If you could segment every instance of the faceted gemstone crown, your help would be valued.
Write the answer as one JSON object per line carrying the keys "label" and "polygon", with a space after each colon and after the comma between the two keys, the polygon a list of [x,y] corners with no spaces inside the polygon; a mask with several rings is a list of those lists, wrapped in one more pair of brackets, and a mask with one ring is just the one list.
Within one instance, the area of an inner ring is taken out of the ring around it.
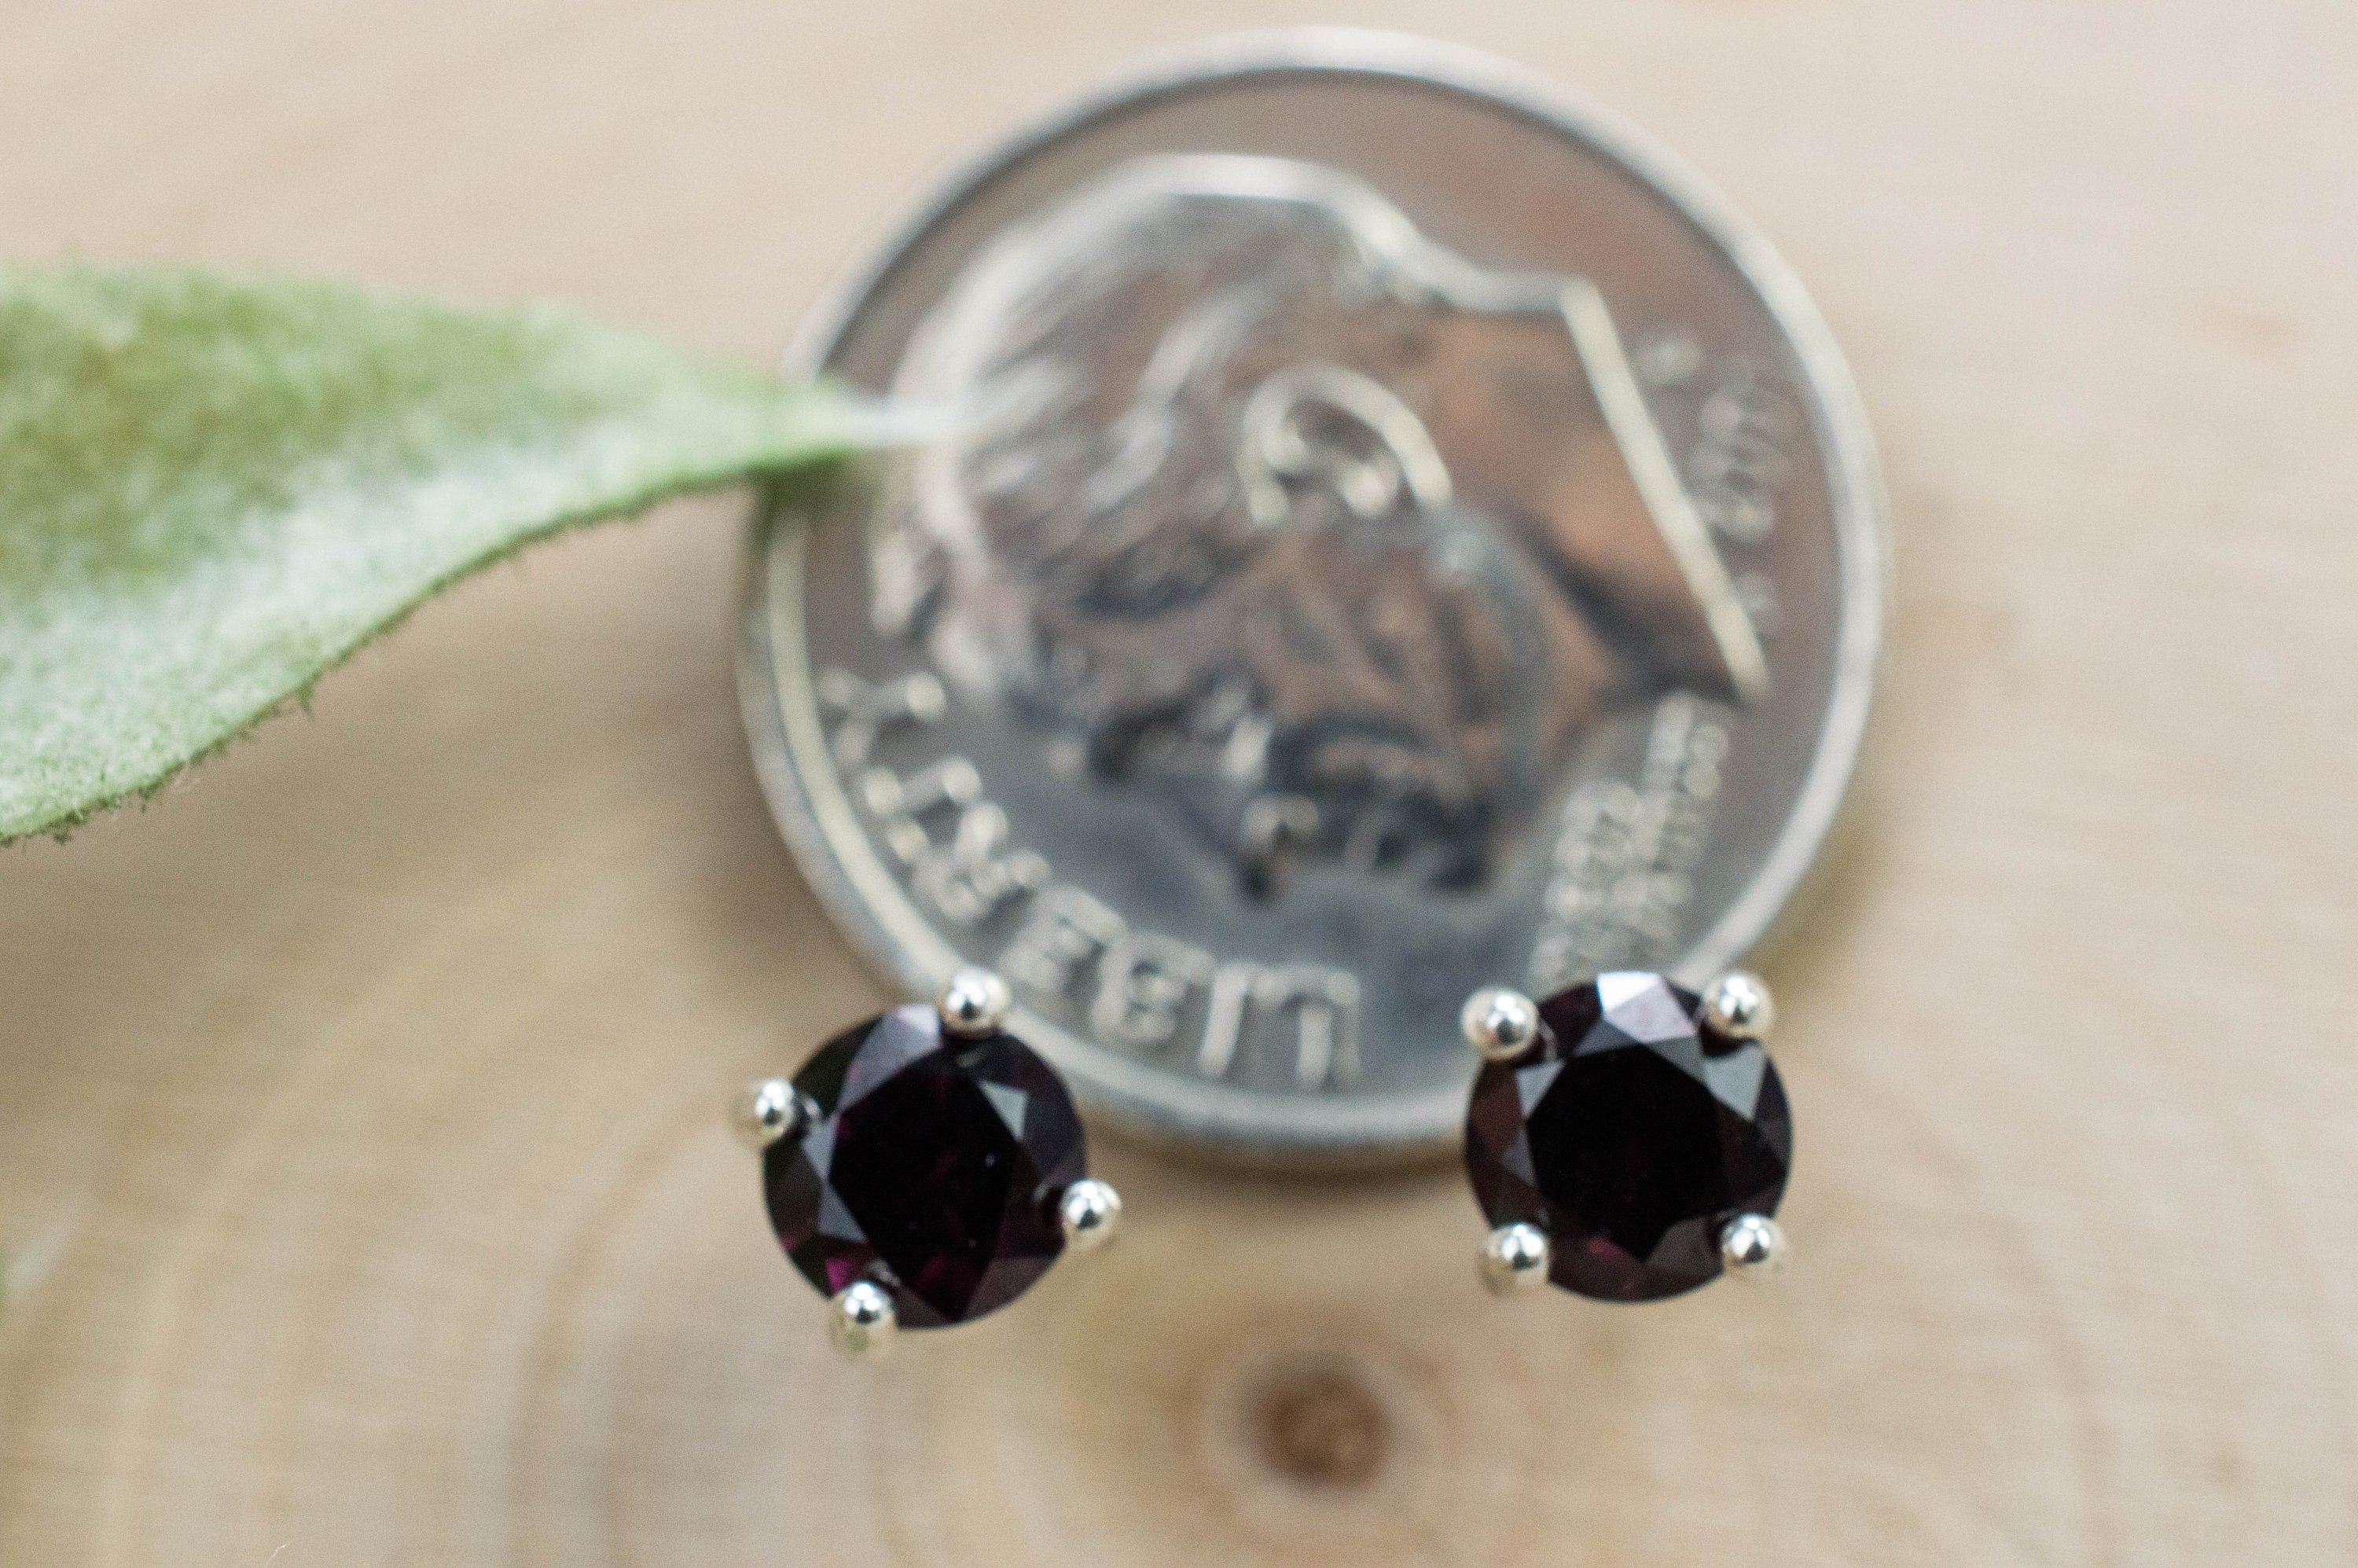
{"label": "faceted gemstone crown", "polygon": [[1546,1231],[1552,1244],[1552,1280],[1568,1291],[1608,1300],[1652,1300],[1691,1290],[1721,1273],[1720,1232],[1738,1214],[1773,1215],[1785,1185],[1791,1152],[1790,1117],[1781,1082],[1761,1044],[1724,1035],[1705,1022],[1698,996],[1653,973],[1617,970],[1561,992],[1540,1004],[1540,1036],[1521,1056],[1485,1065],[1476,1082],[1466,1122],[1466,1160],[1477,1201],[1493,1227],[1526,1222]]}
{"label": "faceted gemstone crown", "polygon": [[1012,1300],[1046,1271],[1065,1244],[1055,1206],[1065,1189],[1086,1174],[1085,1138],[1070,1096],[1053,1069],[1026,1045],[1002,1030],[973,1038],[947,1034],[931,1005],[898,1008],[839,1034],[821,1047],[794,1077],[795,1087],[814,1101],[817,1114],[806,1132],[771,1146],[764,1158],[764,1190],[773,1227],[797,1269],[830,1297],[859,1280],[870,1280],[889,1288],[903,1327],[940,1326],[978,1317]]}

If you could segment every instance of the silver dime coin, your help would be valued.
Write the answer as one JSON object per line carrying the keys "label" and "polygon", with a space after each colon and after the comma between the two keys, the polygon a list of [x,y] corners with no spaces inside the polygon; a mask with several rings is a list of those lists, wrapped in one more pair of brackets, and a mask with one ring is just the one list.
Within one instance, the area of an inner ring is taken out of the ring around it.
{"label": "silver dime coin", "polygon": [[752,745],[783,828],[837,918],[881,965],[922,995],[965,961],[998,968],[1019,1000],[1014,1023],[1098,1107],[1155,1132],[1251,1158],[1360,1160],[1452,1142],[1475,1062],[1455,1022],[1469,989],[1502,981],[1541,995],[1605,968],[1660,968],[1693,982],[1738,958],[1787,899],[1827,830],[1859,743],[1880,630],[1881,502],[1868,438],[1843,365],[1798,284],[1720,200],[1631,130],[1494,64],[1412,39],[1322,31],[1255,38],[1080,106],[998,151],[935,201],[827,320],[810,364],[890,397],[925,438],[838,494],[760,517],[741,668]]}

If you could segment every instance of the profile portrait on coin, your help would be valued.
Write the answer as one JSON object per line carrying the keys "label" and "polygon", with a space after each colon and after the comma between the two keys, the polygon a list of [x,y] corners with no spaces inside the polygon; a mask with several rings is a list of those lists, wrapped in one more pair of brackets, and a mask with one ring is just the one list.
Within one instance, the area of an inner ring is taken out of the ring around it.
{"label": "profile portrait on coin", "polygon": [[1437,890],[1476,887],[1542,812],[1604,719],[1680,688],[1737,704],[1760,697],[1768,679],[1758,637],[1640,395],[1616,324],[1595,288],[1578,276],[1489,271],[1431,240],[1369,185],[1322,165],[1271,157],[1163,155],[1130,160],[986,248],[918,332],[892,389],[897,399],[946,412],[952,432],[920,452],[877,517],[871,553],[876,631],[922,644],[946,677],[1020,714],[1061,767],[1157,794],[1257,896],[1277,896],[1303,864],[1328,860]]}

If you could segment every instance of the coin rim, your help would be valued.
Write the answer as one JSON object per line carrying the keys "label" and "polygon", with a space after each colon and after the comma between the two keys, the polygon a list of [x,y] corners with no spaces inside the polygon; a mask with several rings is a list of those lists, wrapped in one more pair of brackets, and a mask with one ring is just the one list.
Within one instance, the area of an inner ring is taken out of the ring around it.
{"label": "coin rim", "polygon": [[[1522,68],[1474,50],[1400,33],[1314,27],[1230,35],[1159,57],[1020,130],[945,178],[809,315],[785,361],[789,374],[816,376],[867,305],[886,288],[916,243],[1013,164],[1141,103],[1271,73],[1387,78],[1462,92],[1564,135],[1655,189],[1737,274],[1791,346],[1828,471],[1838,583],[1833,680],[1814,751],[1797,795],[1758,872],[1671,971],[1691,988],[1735,963],[1769,927],[1806,875],[1837,817],[1863,741],[1879,661],[1887,575],[1887,500],[1866,411],[1846,362],[1800,279],[1726,198],[1680,158],[1617,114]],[[918,995],[930,994],[964,958],[918,914],[882,863],[829,770],[806,780],[795,756],[827,756],[810,683],[801,612],[804,531],[756,503],[737,666],[741,707],[757,773],[782,833],[819,899],[870,963]],[[1463,1087],[1365,1101],[1269,1095],[1220,1083],[1189,1081],[1086,1043],[1020,1003],[1008,1023],[1070,1077],[1082,1101],[1147,1136],[1233,1161],[1282,1164],[1385,1164],[1455,1149],[1465,1106]],[[851,849],[874,864],[853,865]]]}

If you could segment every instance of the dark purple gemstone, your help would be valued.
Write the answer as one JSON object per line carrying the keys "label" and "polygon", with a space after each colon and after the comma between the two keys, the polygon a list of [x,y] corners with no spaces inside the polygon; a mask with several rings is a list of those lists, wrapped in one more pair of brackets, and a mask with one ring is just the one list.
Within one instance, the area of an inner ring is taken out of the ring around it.
{"label": "dark purple gemstone", "polygon": [[1542,1001],[1541,1039],[1519,1059],[1486,1065],[1476,1082],[1466,1124],[1466,1162],[1479,1205],[1493,1226],[1529,1222],[1551,1236],[1553,1282],[1585,1296],[1625,1301],[1657,1299],[1691,1290],[1721,1273],[1720,1232],[1739,1213],[1774,1214],[1786,1183],[1791,1151],[1790,1114],[1779,1076],[1760,1044],[1723,1036],[1701,1022],[1699,999],[1657,974],[1622,971],[1604,974]]}
{"label": "dark purple gemstone", "polygon": [[833,1038],[816,1053],[793,1079],[821,1113],[806,1135],[773,1145],[764,1160],[764,1188],[772,1225],[795,1264],[817,1289],[829,1296],[863,1277],[890,1287],[903,1327],[936,1327],[980,1316],[1019,1296],[1054,1262],[1065,1242],[1056,1206],[1065,1187],[1087,1173],[1083,1131],[1065,1084],[1038,1054],[1004,1031],[975,1039],[946,1034],[932,1006],[902,1006]]}

